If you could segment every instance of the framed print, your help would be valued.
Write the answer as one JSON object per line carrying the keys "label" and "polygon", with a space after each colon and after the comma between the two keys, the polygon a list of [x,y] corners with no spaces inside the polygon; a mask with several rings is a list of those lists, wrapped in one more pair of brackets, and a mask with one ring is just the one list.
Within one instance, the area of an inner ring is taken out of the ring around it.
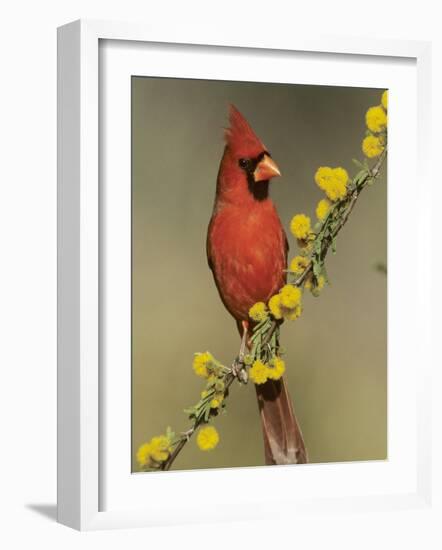
{"label": "framed print", "polygon": [[[418,255],[413,268],[421,282],[429,280],[430,248],[421,244],[428,224],[426,209],[431,192],[425,165],[428,111],[429,44],[413,42],[288,38],[270,45],[237,41],[207,43],[197,37],[161,37],[138,25],[82,21],[59,28],[58,88],[59,130],[58,147],[59,217],[58,496],[59,522],[80,529],[139,526],[211,520],[215,512],[219,520],[281,516],[281,501],[287,514],[321,511],[426,506],[430,497],[428,376],[420,359],[428,350],[430,290],[424,283],[410,291],[410,251]],[[209,498],[214,506],[200,507],[201,498]]]}

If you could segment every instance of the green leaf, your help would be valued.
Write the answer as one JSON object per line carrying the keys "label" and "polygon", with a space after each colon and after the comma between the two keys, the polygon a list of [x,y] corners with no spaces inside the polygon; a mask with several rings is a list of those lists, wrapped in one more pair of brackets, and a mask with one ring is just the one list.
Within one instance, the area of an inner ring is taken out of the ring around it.
{"label": "green leaf", "polygon": [[322,271],[322,267],[319,263],[315,262],[313,265],[313,272],[316,278],[320,275]]}
{"label": "green leaf", "polygon": [[353,184],[357,187],[362,183],[363,183],[365,179],[369,176],[369,172],[368,172],[367,168],[363,168],[365,169],[360,170],[353,179]]}

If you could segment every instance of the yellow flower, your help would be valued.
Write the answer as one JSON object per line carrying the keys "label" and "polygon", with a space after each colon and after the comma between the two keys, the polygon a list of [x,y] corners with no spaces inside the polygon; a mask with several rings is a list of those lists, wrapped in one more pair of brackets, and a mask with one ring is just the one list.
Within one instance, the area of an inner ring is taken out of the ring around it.
{"label": "yellow flower", "polygon": [[252,366],[249,371],[249,375],[251,380],[256,384],[264,384],[267,380],[268,369],[266,364],[259,360],[255,360]]}
{"label": "yellow flower", "polygon": [[193,362],[193,368],[195,373],[199,376],[206,378],[209,376],[209,370],[212,365],[213,367],[213,357],[208,351],[203,353],[196,353]]}
{"label": "yellow flower", "polygon": [[136,459],[138,463],[141,467],[145,466],[149,463],[150,459],[150,444],[148,443],[144,443],[146,444],[141,445],[138,450],[136,454]]}
{"label": "yellow flower", "polygon": [[333,170],[333,174],[336,181],[340,183],[342,185],[346,186],[349,178],[347,171],[343,168],[342,167],[338,167]]}
{"label": "yellow flower", "polygon": [[293,308],[283,308],[283,314],[284,318],[290,321],[297,320],[295,319],[299,318],[302,312],[302,307],[300,303]]}
{"label": "yellow flower", "polygon": [[376,157],[380,155],[384,149],[383,142],[380,138],[372,135],[368,135],[370,136],[365,137],[362,143],[362,148],[363,152],[368,158],[372,158]]}
{"label": "yellow flower", "polygon": [[257,302],[250,308],[249,313],[249,317],[253,320],[259,322],[264,321],[268,316],[267,308],[265,303],[263,302]]}
{"label": "yellow flower", "polygon": [[292,260],[290,264],[290,271],[295,272],[293,273],[301,274],[309,264],[310,262],[308,258],[304,256],[295,256]]}
{"label": "yellow flower", "polygon": [[366,114],[366,122],[368,129],[374,132],[379,132],[385,129],[387,125],[387,116],[385,110],[380,105],[369,108]]}
{"label": "yellow flower", "polygon": [[267,374],[268,378],[271,379],[276,380],[280,379],[283,375],[285,371],[285,362],[279,357],[275,356],[270,362],[268,367]]}
{"label": "yellow flower", "polygon": [[325,284],[325,278],[322,274],[318,276],[316,284],[313,283],[313,277],[311,276],[306,279],[305,283],[304,288],[311,291],[312,293],[316,292],[318,293],[324,288]]}
{"label": "yellow flower", "polygon": [[200,450],[204,451],[208,451],[214,449],[218,445],[219,441],[219,435],[216,429],[212,426],[206,426],[208,427],[201,428],[198,433],[196,441],[198,446]]}
{"label": "yellow flower", "polygon": [[142,445],[137,451],[136,458],[140,466],[152,466],[152,460],[156,463],[163,462],[168,458],[172,449],[170,439],[165,435],[160,435],[152,438],[149,442]]}
{"label": "yellow flower", "polygon": [[325,193],[330,201],[336,201],[345,197],[347,193],[347,184],[349,179],[347,171],[341,167],[334,168],[326,167],[319,167],[315,174],[315,181],[321,190],[322,189]]}
{"label": "yellow flower", "polygon": [[316,215],[319,220],[322,221],[326,218],[330,210],[331,204],[331,202],[327,199],[323,199],[318,202],[316,209]]}
{"label": "yellow flower", "polygon": [[314,178],[317,185],[323,190],[327,187],[333,179],[333,175],[334,171],[332,167],[324,166],[318,168],[315,174]]}
{"label": "yellow flower", "polygon": [[381,102],[381,103],[385,110],[388,110],[388,92],[389,91],[385,90],[382,95]]}
{"label": "yellow flower", "polygon": [[278,320],[282,318],[281,301],[281,295],[277,294],[273,296],[269,299],[268,305],[270,310],[274,318]]}
{"label": "yellow flower", "polygon": [[168,437],[161,435],[162,436],[153,437],[150,443],[150,453],[152,457],[155,461],[160,462],[165,461],[168,457],[171,449],[170,446],[170,441]]}
{"label": "yellow flower", "polygon": [[244,357],[244,364],[248,366],[250,366],[253,362],[253,356],[249,354],[246,354]]}
{"label": "yellow flower", "polygon": [[210,407],[216,409],[220,406],[224,398],[224,395],[222,394],[216,394],[212,400],[210,402]]}
{"label": "yellow flower", "polygon": [[311,230],[311,222],[309,217],[303,214],[298,214],[293,217],[291,221],[290,227],[291,231],[295,237],[302,240],[307,238]]}
{"label": "yellow flower", "polygon": [[302,294],[301,290],[297,287],[290,284],[286,284],[280,291],[281,299],[281,305],[285,308],[292,309],[299,305],[301,300]]}

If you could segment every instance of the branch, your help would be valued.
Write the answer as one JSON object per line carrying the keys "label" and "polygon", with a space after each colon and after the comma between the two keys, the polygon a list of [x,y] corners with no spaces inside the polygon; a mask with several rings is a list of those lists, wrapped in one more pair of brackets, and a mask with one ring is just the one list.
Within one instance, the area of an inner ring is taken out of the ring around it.
{"label": "branch", "polygon": [[[187,431],[182,433],[176,446],[172,452],[166,460],[161,464],[160,469],[165,471],[170,470],[173,463],[186,444],[200,425],[206,423],[203,416],[200,419],[196,420],[193,426]],[[228,397],[228,391],[232,383],[237,376],[234,372],[234,369],[233,369],[225,375],[225,384],[224,397]],[[215,409],[209,416],[215,416],[219,413]]]}

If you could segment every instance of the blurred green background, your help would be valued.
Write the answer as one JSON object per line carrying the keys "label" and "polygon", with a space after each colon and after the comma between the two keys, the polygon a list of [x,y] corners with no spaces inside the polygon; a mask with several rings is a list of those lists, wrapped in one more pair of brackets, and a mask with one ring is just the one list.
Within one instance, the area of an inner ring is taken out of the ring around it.
{"label": "blurred green background", "polygon": [[[224,146],[223,135],[230,101],[239,108],[273,156],[283,174],[271,184],[271,194],[287,232],[290,218],[301,211],[313,217],[316,203],[323,196],[312,178],[319,165],[343,166],[354,176],[356,169],[351,158],[362,158],[361,143],[365,130],[364,114],[367,108],[380,102],[381,90],[369,89],[132,77],[133,294],[132,431],[133,472],[138,469],[134,456],[139,445],[170,426],[178,432],[190,426],[182,409],[196,402],[204,382],[192,370],[193,352],[208,350],[228,365],[238,352],[239,338],[235,324],[222,305],[206,261],[205,244],[207,227],[212,211],[217,173]],[[282,344],[286,348],[287,378],[297,416],[303,431],[311,462],[385,459],[387,454],[387,371],[386,360],[387,334],[387,278],[374,268],[377,262],[387,263],[387,203],[386,166],[380,179],[365,191],[337,242],[337,254],[328,256],[328,271],[331,282],[319,298],[305,296],[303,317],[282,327]],[[228,412],[215,421],[221,440],[216,450],[204,454],[192,440],[174,463],[174,469],[249,466],[264,465],[262,437],[254,387],[234,385],[228,400]],[[291,248],[289,258],[296,254],[296,243],[289,237]]]}

